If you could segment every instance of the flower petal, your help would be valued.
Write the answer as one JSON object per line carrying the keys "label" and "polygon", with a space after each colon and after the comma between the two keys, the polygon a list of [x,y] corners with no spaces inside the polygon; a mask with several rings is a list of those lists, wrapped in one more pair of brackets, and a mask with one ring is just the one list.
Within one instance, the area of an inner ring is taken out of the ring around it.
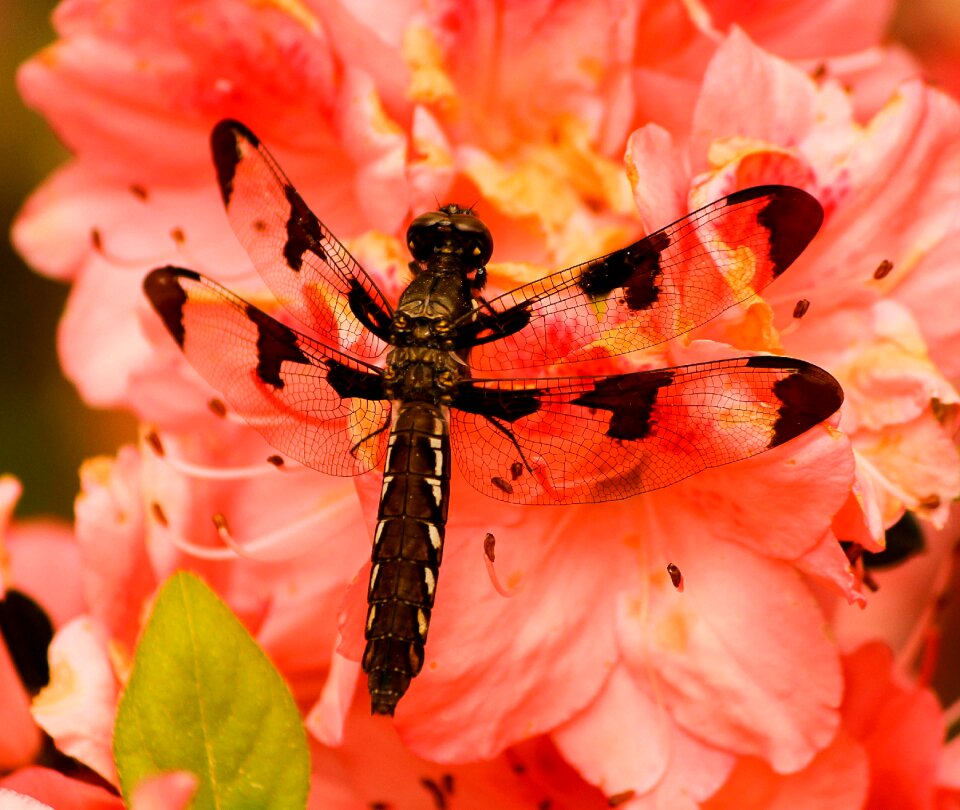
{"label": "flower petal", "polygon": [[89,618],[81,617],[68,624],[56,634],[49,651],[51,675],[50,684],[38,694],[33,703],[32,712],[37,724],[51,736],[59,749],[93,769],[111,783],[116,784],[111,742],[113,722],[118,690],[108,659],[107,647],[102,638],[102,633]]}
{"label": "flower petal", "polygon": [[[412,749],[439,761],[457,761],[494,756],[510,744],[557,725],[592,700],[602,685],[616,656],[614,629],[608,618],[620,583],[636,569],[625,539],[631,531],[630,510],[620,505],[568,506],[559,525],[549,510],[498,505],[495,514],[489,511],[487,502],[457,486],[456,476],[448,537],[424,668],[399,706],[396,721],[402,737]],[[498,539],[495,567],[499,577],[514,594],[506,599],[492,587],[484,566],[483,539],[488,531]],[[597,537],[607,538],[603,551],[597,548]]]}
{"label": "flower petal", "polygon": [[0,635],[0,725],[3,729],[3,733],[0,737],[0,770],[6,772],[28,764],[33,761],[39,751],[42,740],[40,733],[30,714],[30,701],[7,649],[7,646]]}
{"label": "flower petal", "polygon": [[865,806],[871,774],[869,761],[862,746],[841,730],[831,744],[817,754],[807,767],[796,773],[778,774],[763,762],[748,758],[740,761],[722,790],[703,806],[702,810],[854,810]]}
{"label": "flower petal", "polygon": [[844,668],[847,687],[844,702],[844,727],[861,741],[870,759],[870,806],[909,807],[925,806],[932,796],[937,782],[940,753],[945,732],[943,716],[936,697],[930,690],[899,682],[892,669],[892,653],[882,643],[872,643],[864,646],[845,658]]}
{"label": "flower petal", "polygon": [[828,638],[816,600],[791,566],[762,556],[734,543],[718,541],[709,543],[697,542],[704,532],[689,516],[675,512],[670,528],[669,555],[684,575],[685,591],[649,601],[649,620],[638,604],[625,601],[618,623],[621,647],[635,678],[644,683],[652,666],[661,681],[665,705],[680,726],[699,739],[725,750],[762,757],[778,772],[802,769],[832,738],[838,725],[842,682],[837,650]]}
{"label": "flower petal", "polygon": [[21,769],[10,775],[0,779],[0,787],[15,791],[43,802],[42,807],[50,806],[56,810],[120,810],[124,806],[120,797],[102,787],[77,779],[72,779],[52,769],[35,766]]}
{"label": "flower petal", "polygon": [[[733,756],[703,744],[677,726],[663,706],[659,706],[622,667],[617,667],[595,701],[578,716],[551,734],[564,757],[589,781],[599,786],[608,796],[633,791],[637,807],[668,807],[672,810],[692,810],[714,793],[727,777],[734,762]],[[656,695],[656,684],[652,683],[652,691]]]}
{"label": "flower petal", "polygon": [[131,804],[132,810],[182,810],[188,806],[198,786],[198,779],[194,774],[186,772],[173,772],[143,779],[138,785],[133,794]]}

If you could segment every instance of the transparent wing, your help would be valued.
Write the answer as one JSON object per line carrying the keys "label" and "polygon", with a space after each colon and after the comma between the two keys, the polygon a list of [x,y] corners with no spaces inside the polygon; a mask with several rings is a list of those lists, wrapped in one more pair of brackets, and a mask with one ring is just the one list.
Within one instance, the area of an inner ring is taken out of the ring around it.
{"label": "transparent wing", "polygon": [[481,344],[471,352],[470,365],[479,371],[496,371],[566,363],[640,350],[669,340],[701,325],[767,286],[795,260],[816,234],[823,220],[822,207],[809,193],[793,187],[767,185],[743,190],[711,203],[626,248],[539,279],[489,301],[457,323],[458,349]]}
{"label": "transparent wing", "polygon": [[841,405],[844,393],[835,379],[824,370],[803,361],[784,357],[756,356],[618,375],[536,379],[465,380],[454,399],[451,422],[452,450],[462,471],[475,488],[493,498],[519,504],[580,503],[620,499],[673,484],[705,469],[738,461],[773,448],[799,435],[833,414]]}
{"label": "transparent wing", "polygon": [[241,123],[227,119],[217,124],[211,134],[211,147],[222,197],[231,226],[263,279],[285,307],[307,325],[359,357],[375,358],[384,352],[391,314],[390,306],[370,276],[311,211],[260,140]]}
{"label": "transparent wing", "polygon": [[390,403],[384,399],[381,371],[295,331],[208,279],[187,269],[167,267],[152,271],[144,280],[144,292],[191,364],[222,395],[228,404],[282,453],[307,466],[332,475],[354,475],[376,468],[384,456],[390,420]]}

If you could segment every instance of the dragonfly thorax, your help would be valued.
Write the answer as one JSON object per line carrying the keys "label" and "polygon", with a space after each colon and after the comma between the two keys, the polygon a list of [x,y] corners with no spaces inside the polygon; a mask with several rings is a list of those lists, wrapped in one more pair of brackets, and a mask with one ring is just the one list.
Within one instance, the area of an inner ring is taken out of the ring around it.
{"label": "dragonfly thorax", "polygon": [[433,266],[444,262],[431,262],[427,268],[414,277],[402,294],[391,323],[391,343],[396,346],[424,347],[448,351],[452,350],[453,326],[460,318],[472,311],[473,303],[471,281],[466,274]]}
{"label": "dragonfly thorax", "polygon": [[421,347],[398,347],[388,354],[383,374],[385,391],[391,400],[426,401],[445,405],[450,403],[452,394],[462,376],[462,366],[455,356],[445,351]]}

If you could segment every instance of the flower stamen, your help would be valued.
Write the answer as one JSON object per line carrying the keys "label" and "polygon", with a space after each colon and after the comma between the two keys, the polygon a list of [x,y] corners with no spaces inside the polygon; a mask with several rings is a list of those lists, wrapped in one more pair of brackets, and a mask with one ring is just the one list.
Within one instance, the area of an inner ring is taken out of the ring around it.
{"label": "flower stamen", "polygon": [[281,561],[295,558],[313,549],[314,545],[312,541],[307,545],[289,542],[291,538],[330,521],[330,514],[325,510],[318,510],[309,513],[305,516],[251,540],[238,541],[231,532],[226,517],[221,513],[215,513],[212,517],[219,539],[237,556],[259,561]]}
{"label": "flower stamen", "polygon": [[486,568],[490,581],[497,593],[506,598],[510,598],[516,595],[519,590],[519,586],[515,587],[511,589],[504,586],[501,582],[494,567],[495,555],[495,538],[493,534],[487,533],[483,541],[484,560]]}
{"label": "flower stamen", "polygon": [[144,441],[152,449],[156,456],[163,459],[171,468],[185,476],[196,479],[229,481],[255,478],[264,475],[274,473],[278,470],[294,472],[307,469],[297,464],[290,464],[288,460],[277,454],[268,455],[263,463],[234,467],[216,467],[187,461],[174,455],[153,429],[144,433]]}
{"label": "flower stamen", "polygon": [[238,557],[260,561],[280,561],[294,558],[311,550],[300,543],[289,543],[290,538],[329,519],[329,515],[324,511],[315,512],[254,539],[243,542],[236,539],[231,532],[226,516],[219,512],[213,514],[211,518],[218,536],[224,546],[220,547],[198,544],[169,530],[169,522],[161,505],[155,502],[151,504],[151,511],[157,524],[164,530],[170,541],[178,550],[198,558],[212,560],[232,560]]}
{"label": "flower stamen", "polygon": [[682,593],[684,589],[684,583],[682,571],[678,566],[673,563],[669,563],[666,568],[668,574],[674,587],[678,592]]}
{"label": "flower stamen", "polygon": [[[168,253],[161,253],[132,257],[122,257],[107,249],[103,230],[96,226],[90,228],[90,240],[93,250],[111,264],[118,267],[142,270],[144,266],[161,265],[169,262],[170,257]],[[185,231],[180,227],[175,226],[170,229],[168,235],[176,249],[176,254],[187,262],[197,263],[196,258],[191,256],[183,250],[186,240]]]}

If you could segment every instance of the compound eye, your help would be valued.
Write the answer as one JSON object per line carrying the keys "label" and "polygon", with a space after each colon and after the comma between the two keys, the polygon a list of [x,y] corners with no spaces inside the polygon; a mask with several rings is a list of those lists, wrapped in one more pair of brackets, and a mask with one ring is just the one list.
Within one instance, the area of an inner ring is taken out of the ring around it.
{"label": "compound eye", "polygon": [[492,236],[481,220],[455,205],[451,205],[434,212],[429,212],[416,217],[411,223],[407,232],[407,244],[414,259],[418,261],[426,261],[439,250],[454,246],[472,269],[477,269],[485,265],[491,257],[493,248]]}
{"label": "compound eye", "polygon": [[471,265],[475,268],[484,267],[488,262],[492,256],[493,246],[492,238],[485,225],[482,231],[475,232],[473,242],[468,259]]}
{"label": "compound eye", "polygon": [[448,218],[439,212],[428,212],[417,217],[411,222],[407,232],[407,244],[413,258],[418,261],[426,261],[433,254],[441,236],[438,232],[436,226],[440,222]]}
{"label": "compound eye", "polygon": [[491,257],[493,249],[493,240],[488,228],[481,220],[472,214],[460,213],[451,217],[451,221],[462,241],[464,247],[463,254],[469,266],[473,269],[478,269],[486,265]]}

